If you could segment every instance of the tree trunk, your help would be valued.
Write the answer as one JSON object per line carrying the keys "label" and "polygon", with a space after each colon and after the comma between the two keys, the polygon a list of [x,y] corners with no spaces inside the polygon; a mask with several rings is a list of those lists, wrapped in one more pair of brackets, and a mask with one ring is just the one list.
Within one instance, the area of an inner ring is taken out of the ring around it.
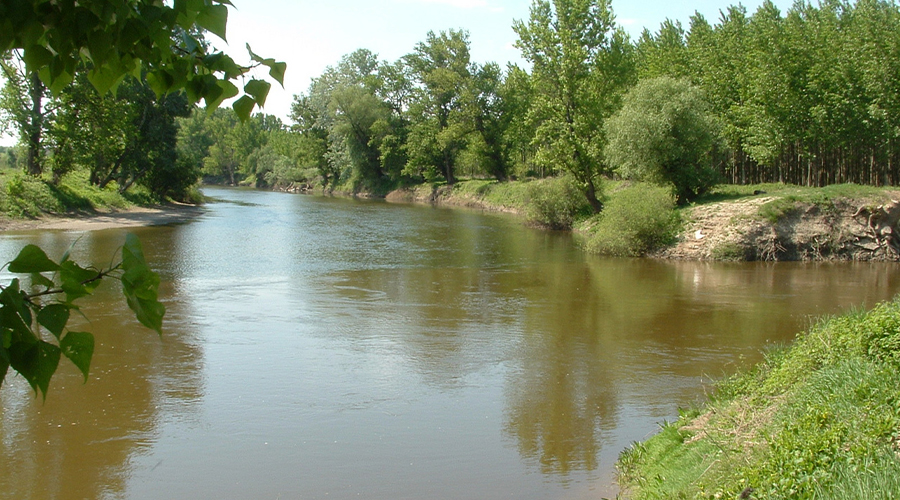
{"label": "tree trunk", "polygon": [[41,152],[42,148],[42,132],[43,124],[42,103],[44,92],[44,87],[39,77],[37,72],[32,72],[30,76],[31,81],[30,90],[32,105],[30,116],[30,122],[28,126],[28,138],[26,162],[27,173],[34,176],[39,176],[42,172]]}

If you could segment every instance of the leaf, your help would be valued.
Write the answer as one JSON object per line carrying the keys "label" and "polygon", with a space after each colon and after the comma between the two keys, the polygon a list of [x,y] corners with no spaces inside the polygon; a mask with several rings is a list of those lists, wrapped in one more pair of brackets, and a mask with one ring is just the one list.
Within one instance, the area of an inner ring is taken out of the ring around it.
{"label": "leaf", "polygon": [[15,273],[34,273],[51,272],[59,270],[60,266],[48,258],[45,252],[39,247],[30,243],[22,249],[14,260],[9,263],[9,271]]}
{"label": "leaf", "polygon": [[58,366],[61,352],[59,347],[40,340],[32,344],[13,343],[9,351],[10,365],[28,381],[37,394],[39,388],[45,400],[50,381]]}
{"label": "leaf", "polygon": [[79,369],[82,373],[86,382],[87,382],[91,360],[95,344],[94,336],[87,332],[70,332],[65,335],[60,342],[60,347],[63,355],[73,362]]}
{"label": "leaf", "polygon": [[10,365],[8,352],[6,348],[0,348],[0,386],[1,388],[5,378],[6,374]]}
{"label": "leaf", "polygon": [[122,268],[124,272],[121,278],[122,285],[127,304],[135,314],[136,318],[145,326],[154,330],[161,335],[162,321],[165,312],[165,306],[158,301],[158,288],[160,281],[158,274],[152,271],[146,263],[139,240],[134,234],[128,234],[122,250]]}
{"label": "leaf", "polygon": [[86,269],[71,261],[66,261],[60,267],[60,275],[61,286],[67,297],[67,302],[70,303],[77,299],[91,294],[101,282],[99,278],[100,274],[97,270]]}
{"label": "leaf", "polygon": [[7,287],[3,288],[0,292],[0,312],[0,325],[7,328],[11,329],[22,338],[32,338],[34,336],[29,327],[32,322],[32,316],[24,293],[19,289],[19,279],[13,279]]}
{"label": "leaf", "polygon": [[58,339],[60,338],[70,317],[69,307],[63,304],[51,304],[42,308],[37,315],[37,320],[40,325],[44,327]]}
{"label": "leaf", "polygon": [[238,117],[242,122],[246,122],[249,118],[256,103],[253,98],[246,95],[244,95],[232,104],[232,106]]}
{"label": "leaf", "polygon": [[235,96],[239,93],[239,89],[231,82],[227,80],[221,80],[216,83],[222,90],[221,94],[216,99],[211,99],[211,95],[206,96],[206,103],[208,110],[215,110],[225,99],[229,99]]}
{"label": "leaf", "polygon": [[23,59],[29,71],[33,71],[39,68],[49,65],[53,58],[53,54],[43,46],[39,45],[32,45],[34,46],[27,47],[23,55]]}
{"label": "leaf", "polygon": [[270,67],[269,75],[283,86],[284,86],[284,76],[287,68],[287,64],[283,62],[276,62],[266,66]]}
{"label": "leaf", "polygon": [[49,289],[54,286],[54,282],[48,278],[39,273],[31,273],[31,281],[32,285],[37,286],[41,286]]}
{"label": "leaf", "polygon": [[207,30],[217,35],[223,40],[227,41],[226,36],[226,28],[228,13],[228,8],[223,5],[210,5],[198,13],[196,20],[198,25]]}
{"label": "leaf", "polygon": [[263,107],[272,84],[262,80],[252,79],[244,86],[244,91],[248,94],[252,96],[261,109]]}

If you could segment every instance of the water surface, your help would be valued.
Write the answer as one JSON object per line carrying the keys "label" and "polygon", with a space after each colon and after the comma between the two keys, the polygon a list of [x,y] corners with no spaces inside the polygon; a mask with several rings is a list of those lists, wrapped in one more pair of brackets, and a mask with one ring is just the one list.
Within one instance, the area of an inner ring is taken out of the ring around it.
{"label": "water surface", "polygon": [[[193,223],[138,229],[148,259],[163,277],[162,297],[168,308],[162,339],[135,324],[112,282],[82,304],[89,323],[80,326],[98,336],[90,381],[84,386],[76,369],[64,360],[43,403],[19,377],[10,377],[0,392],[1,499],[298,499],[302,498],[435,499],[593,499],[614,495],[613,464],[621,449],[655,431],[659,422],[702,397],[707,382],[757,360],[766,344],[788,341],[815,316],[887,300],[900,290],[899,269],[893,264],[708,263],[596,258],[582,254],[569,235],[525,228],[518,220],[500,215],[243,190],[208,189],[218,199]],[[76,260],[107,264],[124,238],[124,230],[90,232],[36,231],[4,234],[0,240],[0,258],[8,262],[25,243],[36,242],[57,258],[73,243]]]}

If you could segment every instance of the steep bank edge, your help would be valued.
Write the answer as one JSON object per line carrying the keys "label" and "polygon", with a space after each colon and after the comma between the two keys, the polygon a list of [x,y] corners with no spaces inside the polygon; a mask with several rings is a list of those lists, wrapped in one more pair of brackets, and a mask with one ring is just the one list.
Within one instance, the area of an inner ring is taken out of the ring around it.
{"label": "steep bank edge", "polygon": [[388,193],[384,200],[394,203],[404,203],[427,204],[436,206],[461,207],[524,216],[524,208],[487,202],[483,197],[469,193],[462,193],[456,190],[451,186],[443,186],[433,187],[429,185],[423,185],[412,188],[401,188]]}
{"label": "steep bank edge", "polygon": [[[900,261],[900,253],[896,247],[896,240],[900,232],[896,220],[886,221],[886,225],[879,227],[876,219],[868,217],[882,208],[886,220],[889,212],[900,208],[900,192],[886,191],[884,199],[867,198],[861,199],[839,198],[819,203],[792,201],[787,198],[766,196],[700,205],[686,209],[684,215],[685,223],[675,245],[657,252],[654,257],[673,259],[704,260],[816,261]],[[770,220],[760,214],[766,204],[777,204],[778,215]]]}

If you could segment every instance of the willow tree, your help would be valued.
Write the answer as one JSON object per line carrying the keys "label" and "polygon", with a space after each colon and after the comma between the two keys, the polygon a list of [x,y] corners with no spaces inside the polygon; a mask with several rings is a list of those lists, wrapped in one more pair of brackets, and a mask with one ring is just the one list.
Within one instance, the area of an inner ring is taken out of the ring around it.
{"label": "willow tree", "polygon": [[535,0],[531,6],[529,21],[515,21],[513,27],[519,38],[516,44],[533,67],[534,95],[528,118],[538,124],[533,142],[537,149],[535,160],[551,168],[568,171],[578,182],[595,213],[603,210],[599,195],[600,175],[608,170],[601,157],[604,143],[603,123],[616,109],[622,94],[634,78],[633,49],[624,31],[616,26],[614,16],[608,0]]}

